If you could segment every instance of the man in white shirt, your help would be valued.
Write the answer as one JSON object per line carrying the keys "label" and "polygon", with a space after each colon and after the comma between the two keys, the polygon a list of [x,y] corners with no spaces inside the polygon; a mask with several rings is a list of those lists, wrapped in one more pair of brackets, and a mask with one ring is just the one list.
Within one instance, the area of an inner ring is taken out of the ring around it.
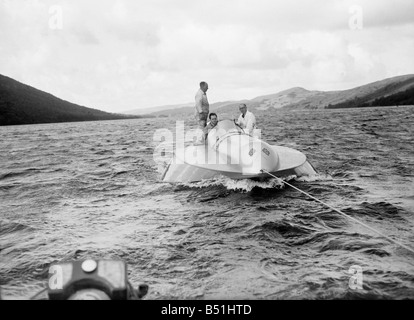
{"label": "man in white shirt", "polygon": [[200,83],[200,88],[197,92],[195,98],[195,118],[199,125],[199,127],[202,131],[204,129],[206,125],[209,112],[209,104],[206,93],[209,88],[208,89],[208,85],[205,81]]}
{"label": "man in white shirt", "polygon": [[253,134],[253,130],[256,129],[256,119],[254,115],[254,114],[247,110],[247,108],[246,104],[241,104],[239,107],[241,114],[238,119],[237,124],[248,134]]}

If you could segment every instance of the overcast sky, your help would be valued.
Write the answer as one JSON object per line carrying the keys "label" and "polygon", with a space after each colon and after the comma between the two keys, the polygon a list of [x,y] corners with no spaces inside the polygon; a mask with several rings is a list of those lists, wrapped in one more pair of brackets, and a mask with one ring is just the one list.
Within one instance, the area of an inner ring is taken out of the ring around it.
{"label": "overcast sky", "polygon": [[112,112],[164,105],[192,102],[200,81],[208,81],[210,88],[208,95],[210,103],[229,100],[248,99],[299,86],[311,90],[342,90],[393,76],[414,73],[414,0],[291,0],[287,1],[265,0],[81,0],[0,0],[0,73],[75,103]]}

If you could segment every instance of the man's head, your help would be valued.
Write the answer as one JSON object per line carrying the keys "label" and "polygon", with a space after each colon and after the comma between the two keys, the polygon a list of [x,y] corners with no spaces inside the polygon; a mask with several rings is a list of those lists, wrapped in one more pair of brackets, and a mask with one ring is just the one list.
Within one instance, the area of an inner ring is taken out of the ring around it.
{"label": "man's head", "polygon": [[217,125],[218,121],[218,117],[216,113],[210,113],[209,118],[212,126],[213,126]]}
{"label": "man's head", "polygon": [[240,104],[239,107],[240,112],[243,114],[244,117],[247,111],[247,107],[246,104]]}
{"label": "man's head", "polygon": [[203,81],[203,82],[200,83],[200,88],[205,94],[209,88],[208,89],[208,85],[207,83]]}

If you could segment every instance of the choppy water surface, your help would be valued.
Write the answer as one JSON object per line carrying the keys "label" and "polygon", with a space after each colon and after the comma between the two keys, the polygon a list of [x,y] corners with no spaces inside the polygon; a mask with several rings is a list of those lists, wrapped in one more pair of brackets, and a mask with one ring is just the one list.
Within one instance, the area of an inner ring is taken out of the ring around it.
{"label": "choppy water surface", "polygon": [[[49,264],[64,259],[105,258],[124,259],[128,264],[130,280],[133,284],[146,283],[151,287],[147,299],[331,299],[364,298],[395,299],[414,298],[414,255],[333,211],[289,188],[281,187],[274,179],[261,183],[248,180],[234,181],[225,178],[188,185],[172,185],[160,182],[158,167],[152,157],[157,144],[153,140],[154,130],[165,127],[175,131],[175,119],[156,119],[0,127],[0,283],[5,299],[27,299],[46,285]],[[291,147],[304,152],[320,174],[310,179],[295,179],[290,183],[408,246],[414,247],[414,143],[414,107],[280,112],[273,115],[257,114],[263,138],[271,143]],[[349,288],[350,267],[361,266],[363,273],[363,290]],[[185,124],[191,127],[193,120],[187,119]]]}

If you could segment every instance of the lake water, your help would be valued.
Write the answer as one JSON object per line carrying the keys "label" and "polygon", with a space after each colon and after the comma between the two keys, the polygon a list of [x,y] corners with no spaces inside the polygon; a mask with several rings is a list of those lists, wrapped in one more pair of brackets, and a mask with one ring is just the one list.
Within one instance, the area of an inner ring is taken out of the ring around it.
{"label": "lake water", "polygon": [[[27,299],[46,286],[49,264],[65,259],[83,259],[87,258],[122,259],[127,261],[130,281],[135,285],[146,283],[150,288],[147,299],[414,299],[414,254],[385,239],[290,188],[283,187],[275,180],[256,182],[248,180],[235,181],[225,178],[185,185],[171,185],[160,181],[162,164],[156,163],[153,155],[158,143],[153,138],[155,130],[163,128],[175,131],[175,119],[160,118],[114,121],[0,127],[0,283],[4,299]],[[294,148],[304,153],[319,173],[315,177],[293,179],[290,183],[409,247],[414,248],[414,107],[386,107],[378,108],[279,112],[269,115],[261,112],[257,116],[263,139],[270,143]],[[350,286],[351,270],[359,270],[363,280],[361,289]],[[186,128],[193,127],[193,119],[185,119]]]}

